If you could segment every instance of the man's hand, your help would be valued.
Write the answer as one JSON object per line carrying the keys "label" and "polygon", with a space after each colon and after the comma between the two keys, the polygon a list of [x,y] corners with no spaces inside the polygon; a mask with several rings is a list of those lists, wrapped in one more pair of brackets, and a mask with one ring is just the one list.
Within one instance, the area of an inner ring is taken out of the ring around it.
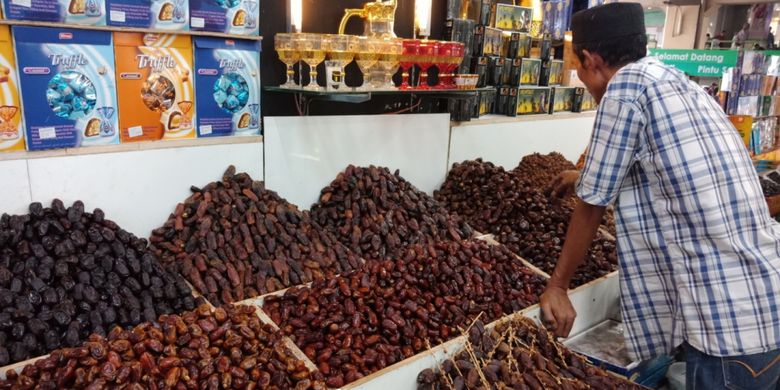
{"label": "man's hand", "polygon": [[575,190],[575,186],[580,174],[578,170],[567,170],[562,172],[551,181],[546,190],[546,193],[554,198],[563,199],[573,194]]}
{"label": "man's hand", "polygon": [[571,331],[576,316],[576,312],[572,305],[565,288],[557,286],[548,285],[545,291],[540,298],[540,305],[544,323],[552,329],[557,337],[568,337]]}

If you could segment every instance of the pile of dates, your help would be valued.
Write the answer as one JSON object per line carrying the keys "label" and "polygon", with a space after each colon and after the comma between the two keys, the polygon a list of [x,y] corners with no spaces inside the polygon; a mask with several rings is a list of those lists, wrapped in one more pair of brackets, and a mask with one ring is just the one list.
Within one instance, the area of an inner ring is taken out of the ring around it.
{"label": "pile of dates", "polygon": [[[570,217],[573,212],[573,206],[565,202],[555,202],[542,192],[519,177],[491,164],[476,160],[454,165],[441,189],[435,195],[437,200],[454,213],[465,217],[469,224],[481,232],[493,234],[496,240],[549,274],[553,272],[564,242]],[[572,286],[577,286],[605,275],[617,269],[616,243],[599,232],[587,255],[586,260],[572,279]]]}
{"label": "pile of dates", "polygon": [[327,280],[314,282],[310,287],[288,289],[284,295],[267,297],[263,309],[318,366],[329,387],[340,387],[457,336],[477,317],[490,321],[515,312],[536,303],[544,287],[544,280],[525,267],[503,246],[490,246],[479,240],[444,242],[422,246],[413,246],[398,260],[372,261],[364,269]]}
{"label": "pile of dates", "polygon": [[554,178],[563,171],[576,169],[575,165],[558,152],[552,152],[546,155],[536,153],[529,155],[523,157],[516,168],[511,172],[526,180],[530,185],[540,189],[546,189]]}
{"label": "pile of dates", "polygon": [[460,218],[451,216],[448,212],[429,196],[419,190],[399,176],[398,170],[393,174],[386,168],[372,166],[365,168],[350,165],[328,186],[321,191],[320,201],[312,207],[312,216],[314,220],[338,237],[342,243],[367,260],[395,259],[403,256],[410,245],[446,240],[456,240],[467,239],[473,235],[472,229]]}
{"label": "pile of dates", "polygon": [[62,201],[56,199],[46,209],[39,202],[29,205],[29,214],[12,216],[4,213],[0,219],[0,366],[43,355],[55,349],[66,346],[77,346],[92,333],[104,335],[115,326],[128,327],[147,321],[152,321],[162,314],[176,313],[194,309],[197,304],[186,281],[178,275],[166,271],[148,248],[146,240],[137,238],[106,218],[101,209],[86,213],[84,203],[77,201],[66,209]]}
{"label": "pile of dates", "polygon": [[551,334],[544,329],[535,325],[528,319],[517,319],[507,323],[499,324],[492,330],[487,330],[481,321],[477,321],[469,330],[465,350],[451,359],[445,361],[437,371],[426,369],[418,374],[418,390],[469,389],[528,389],[532,390],[551,389],[574,390],[597,389],[639,389],[643,387],[611,375],[601,369],[589,364],[582,358],[555,341]]}
{"label": "pile of dates", "polygon": [[154,230],[150,239],[152,248],[160,257],[164,265],[184,276],[211,303],[217,305],[235,302],[337,274],[359,267],[361,260],[331,235],[314,223],[307,212],[302,212],[272,191],[265,189],[263,182],[254,181],[245,173],[236,174],[234,166],[229,166],[220,182],[213,182],[202,188],[191,187],[192,194],[184,203],[180,203],[163,227]]}
{"label": "pile of dates", "polygon": [[760,183],[765,197],[780,195],[780,185],[768,179],[762,177],[758,179],[760,179]]}
{"label": "pile of dates", "polygon": [[56,350],[49,356],[24,367],[20,374],[9,370],[6,380],[0,380],[0,389],[124,388],[137,390],[146,389],[268,389],[324,389],[324,383],[317,379],[318,374],[309,370],[302,361],[296,358],[286,345],[283,337],[269,325],[261,323],[254,307],[227,305],[212,311],[208,305],[201,305],[197,310],[178,315],[162,315],[156,323],[145,322],[128,331],[116,327],[105,337],[93,335],[82,346]]}

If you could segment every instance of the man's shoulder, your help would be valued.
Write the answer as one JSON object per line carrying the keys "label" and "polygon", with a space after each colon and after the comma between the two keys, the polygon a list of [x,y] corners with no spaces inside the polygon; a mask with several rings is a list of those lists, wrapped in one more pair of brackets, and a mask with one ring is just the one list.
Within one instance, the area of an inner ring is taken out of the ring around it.
{"label": "man's shoulder", "polygon": [[626,65],[617,72],[609,83],[607,93],[608,97],[624,100],[634,100],[642,94],[650,87],[658,83],[671,82],[686,82],[688,81],[683,74],[674,68],[664,64],[653,57],[646,57],[635,62]]}

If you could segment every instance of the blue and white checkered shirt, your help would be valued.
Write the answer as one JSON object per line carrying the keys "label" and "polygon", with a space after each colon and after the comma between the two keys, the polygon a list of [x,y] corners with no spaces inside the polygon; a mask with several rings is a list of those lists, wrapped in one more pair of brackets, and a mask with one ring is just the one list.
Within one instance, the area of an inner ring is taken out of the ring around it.
{"label": "blue and white checkered shirt", "polygon": [[667,353],[684,341],[701,351],[714,356],[730,356],[766,352],[780,347],[780,226],[771,218],[755,171],[743,141],[715,100],[678,71],[649,57],[622,68],[610,82],[598,110],[586,162],[577,189],[578,196],[588,204],[607,205],[615,201],[622,310],[628,348],[637,359],[648,359]]}

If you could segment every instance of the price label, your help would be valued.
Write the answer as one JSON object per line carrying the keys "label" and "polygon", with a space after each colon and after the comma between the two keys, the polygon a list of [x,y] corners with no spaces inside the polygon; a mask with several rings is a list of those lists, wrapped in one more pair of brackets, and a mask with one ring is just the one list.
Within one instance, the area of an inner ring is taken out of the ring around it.
{"label": "price label", "polygon": [[30,8],[32,7],[32,0],[12,0],[11,3],[11,4],[23,7]]}
{"label": "price label", "polygon": [[110,13],[110,19],[111,21],[120,22],[125,22],[126,20],[126,15],[124,11],[111,10]]}
{"label": "price label", "polygon": [[128,128],[128,136],[131,138],[138,137],[143,135],[143,130],[142,126],[135,126]]}
{"label": "price label", "polygon": [[212,126],[210,125],[201,125],[199,129],[200,129],[201,136],[202,135],[208,135],[212,133]]}
{"label": "price label", "polygon": [[38,129],[39,134],[39,138],[43,140],[51,139],[55,139],[56,137],[56,131],[55,127],[43,127]]}
{"label": "price label", "polygon": [[205,20],[204,18],[196,17],[191,17],[191,27],[196,28],[204,28],[205,24]]}

